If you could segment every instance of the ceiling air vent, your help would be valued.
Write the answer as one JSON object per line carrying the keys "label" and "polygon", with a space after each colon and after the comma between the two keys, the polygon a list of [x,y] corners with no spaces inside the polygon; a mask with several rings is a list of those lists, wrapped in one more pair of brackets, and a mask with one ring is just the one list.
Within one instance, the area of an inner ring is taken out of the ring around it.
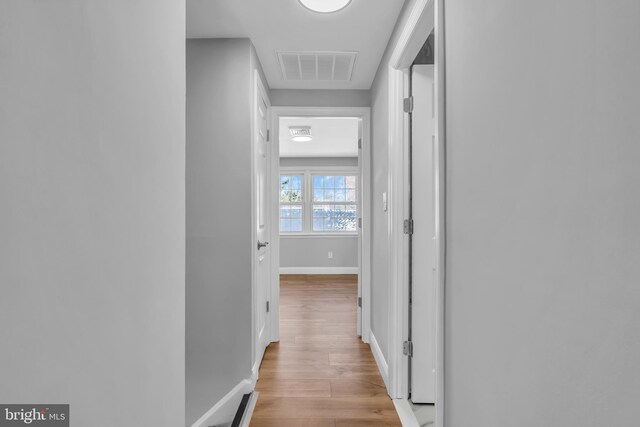
{"label": "ceiling air vent", "polygon": [[279,52],[277,53],[284,80],[289,81],[350,81],[352,76],[355,60],[358,52]]}
{"label": "ceiling air vent", "polygon": [[307,142],[313,139],[311,132],[311,126],[290,126],[289,129],[293,141],[300,142]]}

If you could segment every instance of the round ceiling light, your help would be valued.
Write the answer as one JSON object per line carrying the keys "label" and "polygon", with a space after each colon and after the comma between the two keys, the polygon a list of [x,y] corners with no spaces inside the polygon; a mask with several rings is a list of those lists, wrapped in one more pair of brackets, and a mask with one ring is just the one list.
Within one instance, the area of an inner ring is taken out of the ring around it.
{"label": "round ceiling light", "polygon": [[292,140],[296,142],[308,142],[312,140],[313,139],[312,136],[296,136],[292,137]]}
{"label": "round ceiling light", "polygon": [[307,142],[313,139],[311,131],[311,126],[290,126],[289,129],[292,140],[296,142]]}
{"label": "round ceiling light", "polygon": [[299,0],[300,3],[306,8],[312,11],[322,13],[327,13],[336,12],[346,7],[352,0]]}

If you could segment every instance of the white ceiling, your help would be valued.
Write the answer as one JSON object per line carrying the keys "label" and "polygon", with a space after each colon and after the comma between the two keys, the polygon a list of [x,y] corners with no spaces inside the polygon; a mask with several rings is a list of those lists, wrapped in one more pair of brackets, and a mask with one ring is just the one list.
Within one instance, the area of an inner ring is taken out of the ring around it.
{"label": "white ceiling", "polygon": [[[358,157],[358,136],[359,118],[290,118],[282,117],[279,124],[280,157]],[[293,142],[289,132],[289,126],[310,126],[313,140],[308,142]]]}
{"label": "white ceiling", "polygon": [[[322,14],[309,11],[296,0],[187,0],[187,38],[238,38],[249,37],[255,46],[267,78],[269,87],[273,89],[370,89],[378,66],[405,0],[354,0],[344,9],[335,13]],[[284,81],[277,57],[277,51],[358,51],[356,59],[351,82]]]}

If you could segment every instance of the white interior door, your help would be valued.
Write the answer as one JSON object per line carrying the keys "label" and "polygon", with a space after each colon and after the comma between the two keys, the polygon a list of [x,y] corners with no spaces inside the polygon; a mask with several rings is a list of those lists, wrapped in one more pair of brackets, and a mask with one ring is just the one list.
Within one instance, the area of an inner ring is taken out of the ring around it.
{"label": "white interior door", "polygon": [[358,286],[357,293],[358,297],[357,304],[357,320],[356,318],[357,335],[362,337],[362,288],[363,290],[362,282],[363,276],[362,272],[363,268],[363,255],[362,244],[363,236],[362,223],[364,204],[362,203],[363,187],[364,181],[362,160],[363,134],[363,122],[360,118],[358,128],[358,165],[359,169],[358,184],[359,189],[358,194],[358,222],[357,226],[358,236]]}
{"label": "white interior door", "polygon": [[415,403],[435,403],[436,381],[436,236],[434,155],[435,143],[434,78],[434,65],[414,65],[412,69],[412,94],[414,101],[412,117],[411,157],[412,167],[411,189],[413,229],[411,254],[412,258],[411,267],[412,273],[411,293],[412,297],[411,316],[411,340],[413,344],[413,355],[411,359],[411,400]]}
{"label": "white interior door", "polygon": [[253,248],[255,252],[255,297],[256,303],[255,312],[256,344],[255,363],[259,365],[266,347],[269,343],[269,313],[270,275],[269,242],[267,242],[269,234],[268,199],[268,169],[270,161],[270,151],[268,145],[268,117],[270,104],[258,74],[256,72],[255,83],[255,143],[254,147],[255,161],[255,197],[254,204],[255,208],[256,246]]}

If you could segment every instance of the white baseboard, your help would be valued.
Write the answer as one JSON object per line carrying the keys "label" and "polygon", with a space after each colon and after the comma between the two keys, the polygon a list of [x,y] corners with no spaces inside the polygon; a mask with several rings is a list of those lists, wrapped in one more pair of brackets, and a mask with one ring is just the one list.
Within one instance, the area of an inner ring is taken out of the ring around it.
{"label": "white baseboard", "polygon": [[262,348],[258,356],[254,362],[254,364],[252,368],[251,376],[250,380],[252,384],[252,389],[255,388],[256,383],[259,378],[259,368],[261,363],[263,359],[266,348]]}
{"label": "white baseboard", "polygon": [[359,274],[359,270],[358,267],[280,267],[279,272],[282,274],[346,274]]}
{"label": "white baseboard", "polygon": [[403,427],[421,427],[409,403],[406,399],[392,399],[393,402]]}
{"label": "white baseboard", "polygon": [[388,390],[388,364],[383,355],[373,331],[371,331],[369,337],[369,344],[378,367],[384,382]]}
{"label": "white baseboard", "polygon": [[227,423],[233,419],[242,399],[243,395],[249,393],[254,390],[255,382],[250,379],[245,379],[239,383],[221,399],[199,419],[190,426],[193,427],[207,427],[218,424]]}

